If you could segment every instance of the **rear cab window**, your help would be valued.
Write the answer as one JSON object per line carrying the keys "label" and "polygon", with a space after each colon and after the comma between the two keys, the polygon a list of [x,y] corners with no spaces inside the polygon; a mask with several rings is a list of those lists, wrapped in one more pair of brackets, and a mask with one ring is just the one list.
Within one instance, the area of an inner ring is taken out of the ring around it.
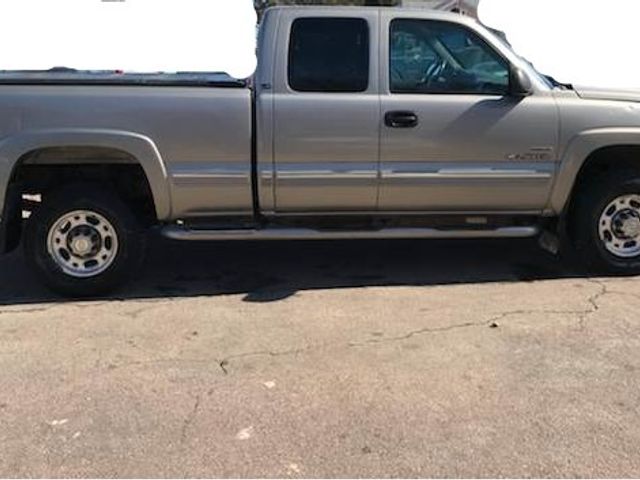
{"label": "rear cab window", "polygon": [[300,92],[336,92],[353,93],[367,91],[369,84],[370,45],[370,35],[368,22],[361,18],[310,17],[297,19],[292,23],[288,59],[288,82],[291,89]]}

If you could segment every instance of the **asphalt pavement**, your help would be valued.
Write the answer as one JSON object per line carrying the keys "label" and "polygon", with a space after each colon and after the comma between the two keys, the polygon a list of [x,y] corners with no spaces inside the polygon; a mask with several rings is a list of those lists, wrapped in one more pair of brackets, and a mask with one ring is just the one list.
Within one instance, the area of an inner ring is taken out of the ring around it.
{"label": "asphalt pavement", "polygon": [[141,277],[113,297],[73,302],[48,293],[25,267],[20,251],[0,259],[0,477],[639,477],[640,467],[640,278],[592,278],[570,269],[529,241],[438,242],[416,241],[184,244],[155,240]]}

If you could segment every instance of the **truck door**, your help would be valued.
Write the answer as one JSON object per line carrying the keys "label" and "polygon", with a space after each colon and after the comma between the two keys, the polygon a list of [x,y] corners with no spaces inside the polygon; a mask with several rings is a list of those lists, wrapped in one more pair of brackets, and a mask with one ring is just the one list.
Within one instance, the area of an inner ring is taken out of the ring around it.
{"label": "truck door", "polygon": [[384,13],[382,21],[387,38],[382,41],[384,71],[381,101],[382,107],[380,209],[389,211],[488,212],[540,212],[548,200],[557,156],[558,114],[554,100],[548,92],[537,92],[525,98],[510,95],[510,63],[499,50],[468,25],[447,20],[411,18]]}
{"label": "truck door", "polygon": [[292,12],[282,11],[279,28],[279,45],[276,52],[273,93],[273,160],[274,208],[277,213],[286,212],[346,212],[369,211],[376,208],[378,181],[380,102],[378,88],[377,27],[379,14],[374,10],[351,17],[337,16],[329,10],[323,15],[303,16],[298,9]]}

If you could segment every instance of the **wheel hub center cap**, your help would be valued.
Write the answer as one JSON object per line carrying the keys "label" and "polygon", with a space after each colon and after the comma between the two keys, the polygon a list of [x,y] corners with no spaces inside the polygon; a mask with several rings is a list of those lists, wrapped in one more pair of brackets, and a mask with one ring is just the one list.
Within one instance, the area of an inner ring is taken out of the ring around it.
{"label": "wheel hub center cap", "polygon": [[640,218],[631,218],[624,221],[622,227],[622,231],[626,236],[630,238],[634,238],[640,235]]}
{"label": "wheel hub center cap", "polygon": [[90,238],[85,236],[79,236],[74,238],[71,244],[72,249],[74,254],[81,256],[86,255],[92,250],[93,244]]}
{"label": "wheel hub center cap", "polygon": [[633,239],[640,236],[640,215],[634,211],[623,211],[618,214],[613,221],[613,225],[616,236],[626,239]]}

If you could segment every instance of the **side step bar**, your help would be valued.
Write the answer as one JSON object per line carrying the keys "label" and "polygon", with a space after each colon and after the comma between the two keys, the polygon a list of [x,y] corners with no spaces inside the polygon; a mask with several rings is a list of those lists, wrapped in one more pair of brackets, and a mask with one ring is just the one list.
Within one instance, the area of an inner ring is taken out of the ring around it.
{"label": "side step bar", "polygon": [[353,231],[317,230],[302,228],[276,228],[254,229],[218,230],[189,229],[183,226],[174,225],[163,228],[161,232],[163,236],[175,240],[198,241],[255,240],[326,240],[367,239],[473,239],[496,238],[522,238],[533,237],[540,233],[539,227],[535,226],[509,227],[484,230],[461,229],[455,230],[447,230],[427,228],[393,228],[377,230],[357,230]]}

